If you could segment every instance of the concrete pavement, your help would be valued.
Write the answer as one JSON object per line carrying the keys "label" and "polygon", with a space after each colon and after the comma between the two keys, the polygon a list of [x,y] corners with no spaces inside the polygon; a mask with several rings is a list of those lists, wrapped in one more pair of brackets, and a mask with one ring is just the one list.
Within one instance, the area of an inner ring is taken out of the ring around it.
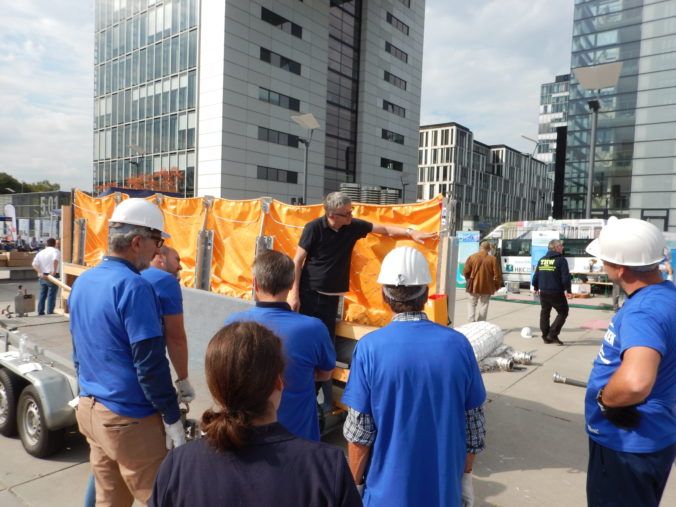
{"label": "concrete pavement", "polygon": [[[519,334],[522,327],[530,326],[537,332],[539,319],[539,306],[492,300],[487,317],[508,332],[504,341],[516,349],[535,353],[534,362],[515,371],[486,373],[483,377],[489,395],[485,408],[488,428],[487,449],[477,457],[474,470],[475,506],[536,506],[551,505],[576,507],[586,504],[585,491],[587,452],[587,439],[584,429],[583,411],[584,389],[552,382],[552,374],[557,371],[568,377],[586,381],[594,358],[598,350],[603,331],[583,329],[583,325],[595,320],[611,320],[612,311],[573,308],[561,336],[566,346],[543,345],[538,332],[533,340],[522,339]],[[67,449],[45,461],[26,455],[18,438],[0,438],[0,506],[68,506],[81,505],[89,474],[86,443],[77,434],[70,434]],[[455,326],[466,323],[466,299],[464,291],[457,291]],[[676,505],[676,478],[673,472],[661,505]],[[9,301],[16,291],[16,284],[0,284],[0,301]],[[330,436],[329,441],[345,446],[339,431]]]}

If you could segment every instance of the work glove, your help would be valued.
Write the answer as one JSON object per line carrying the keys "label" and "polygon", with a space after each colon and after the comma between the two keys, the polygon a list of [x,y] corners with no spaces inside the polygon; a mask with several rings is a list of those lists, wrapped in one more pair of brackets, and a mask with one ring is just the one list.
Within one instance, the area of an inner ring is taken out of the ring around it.
{"label": "work glove", "polygon": [[462,477],[461,484],[461,497],[462,501],[461,503],[462,507],[473,507],[475,498],[474,493],[472,480],[472,476],[471,472],[469,473],[464,473]]}
{"label": "work glove", "polygon": [[176,387],[178,395],[178,399],[179,403],[189,403],[195,399],[195,393],[194,389],[191,385],[187,377],[184,379],[180,379],[175,382]]}
{"label": "work glove", "polygon": [[164,421],[165,433],[165,441],[167,449],[170,450],[181,445],[185,444],[185,433],[181,419],[180,419],[175,422],[176,423],[168,424]]}
{"label": "work glove", "polygon": [[609,407],[603,404],[602,398],[603,388],[598,393],[596,399],[598,405],[603,415],[612,423],[619,428],[627,431],[639,426],[641,418],[641,414],[637,409],[637,405],[618,407]]}

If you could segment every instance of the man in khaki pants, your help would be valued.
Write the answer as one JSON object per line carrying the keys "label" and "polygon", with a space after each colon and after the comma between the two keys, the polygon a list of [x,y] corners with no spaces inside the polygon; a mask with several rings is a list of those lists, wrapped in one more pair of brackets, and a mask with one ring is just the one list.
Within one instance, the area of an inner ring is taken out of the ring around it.
{"label": "man in khaki pants", "polygon": [[158,300],[150,283],[141,277],[139,271],[146,268],[166,237],[163,216],[159,208],[147,200],[131,198],[124,201],[116,207],[109,225],[108,252],[99,265],[84,272],[75,283],[69,299],[71,333],[73,340],[73,356],[80,386],[80,395],[77,410],[78,426],[90,445],[90,460],[96,483],[96,505],[113,506],[131,506],[135,499],[144,504],[149,500],[157,470],[169,449],[185,442],[176,392],[173,387],[163,337]]}
{"label": "man in khaki pants", "polygon": [[463,270],[463,275],[467,281],[468,303],[468,321],[473,322],[486,320],[490,296],[502,286],[502,278],[500,265],[496,257],[490,254],[491,244],[484,240],[480,245],[480,251],[474,254],[468,258]]}

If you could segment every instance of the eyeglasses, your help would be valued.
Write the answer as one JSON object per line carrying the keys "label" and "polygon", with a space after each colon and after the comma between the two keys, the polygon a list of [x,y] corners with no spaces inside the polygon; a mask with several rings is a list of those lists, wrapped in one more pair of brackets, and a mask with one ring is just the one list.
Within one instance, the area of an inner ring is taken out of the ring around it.
{"label": "eyeglasses", "polygon": [[353,209],[351,209],[351,210],[344,214],[335,212],[332,214],[334,215],[346,218],[349,217],[351,217],[353,214]]}
{"label": "eyeglasses", "polygon": [[146,236],[147,238],[152,240],[155,242],[156,246],[156,248],[160,248],[162,247],[164,243],[164,239],[160,236],[150,235],[152,236]]}

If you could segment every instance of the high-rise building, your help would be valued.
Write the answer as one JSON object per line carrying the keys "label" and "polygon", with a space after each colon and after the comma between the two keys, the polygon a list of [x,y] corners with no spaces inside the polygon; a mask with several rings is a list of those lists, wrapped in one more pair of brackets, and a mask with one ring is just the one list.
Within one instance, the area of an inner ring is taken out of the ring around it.
{"label": "high-rise building", "polygon": [[[318,202],[326,192],[336,190],[342,181],[402,190],[407,175],[415,179],[421,86],[424,1],[392,0],[96,0],[94,189],[113,184],[148,182],[191,195],[209,195],[238,199],[271,196],[288,202],[303,196],[305,154],[308,168],[307,188],[308,202]],[[311,113],[320,127],[309,132],[290,118]],[[415,196],[410,184],[408,201]]]}
{"label": "high-rise building", "polygon": [[553,183],[552,179],[548,177],[546,164],[528,155],[504,145],[489,146],[475,140],[471,130],[459,124],[449,123],[421,126],[419,137],[418,166],[418,200],[430,199],[439,193],[456,200],[455,217],[456,228],[486,231],[504,222],[518,220],[546,219],[550,213]]}
{"label": "high-rise building", "polygon": [[547,83],[541,85],[538,137],[538,141],[535,158],[547,164],[549,173],[553,177],[556,148],[557,128],[567,126],[567,114],[570,74],[556,76],[555,81]]}
{"label": "high-rise building", "polygon": [[[592,216],[628,216],[650,220],[665,230],[676,230],[674,190],[676,186],[676,4],[672,1],[644,0],[575,0],[571,68],[577,68],[615,62],[623,63],[618,83],[614,88],[601,89],[592,191]],[[585,211],[591,122],[588,101],[596,96],[595,92],[583,90],[573,75],[570,84],[566,169],[564,196],[564,211],[567,217],[584,217]]]}

